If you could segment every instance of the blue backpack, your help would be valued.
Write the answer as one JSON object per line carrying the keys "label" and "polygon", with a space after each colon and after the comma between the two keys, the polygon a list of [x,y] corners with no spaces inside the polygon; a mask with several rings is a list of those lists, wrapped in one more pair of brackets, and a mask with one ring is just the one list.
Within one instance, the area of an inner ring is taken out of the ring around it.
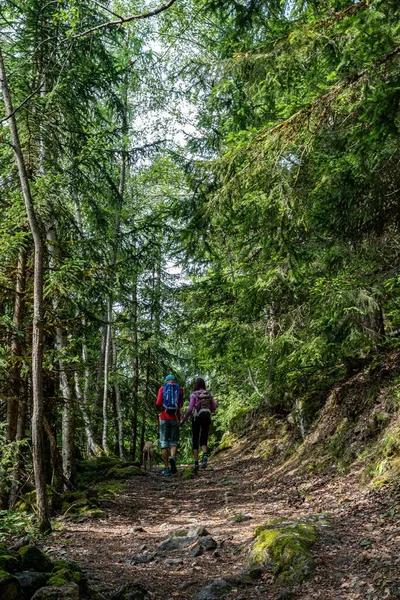
{"label": "blue backpack", "polygon": [[166,412],[170,415],[176,416],[179,408],[180,400],[180,386],[176,383],[173,384],[169,383],[165,383],[163,391],[163,405]]}

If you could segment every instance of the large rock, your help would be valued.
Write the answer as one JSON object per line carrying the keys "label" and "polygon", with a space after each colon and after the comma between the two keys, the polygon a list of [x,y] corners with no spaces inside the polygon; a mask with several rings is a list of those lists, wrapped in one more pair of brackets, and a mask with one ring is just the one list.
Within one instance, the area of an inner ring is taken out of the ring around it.
{"label": "large rock", "polygon": [[21,585],[18,579],[5,571],[0,571],[0,596],[1,600],[22,600],[23,598]]}
{"label": "large rock", "polygon": [[40,588],[46,585],[48,575],[44,573],[41,573],[34,571],[15,572],[15,577],[19,580],[23,592],[23,596],[25,600],[30,600],[34,593]]}
{"label": "large rock", "polygon": [[139,582],[134,582],[125,583],[111,598],[111,600],[148,600],[149,595],[145,587]]}
{"label": "large rock", "polygon": [[34,595],[31,600],[79,600],[80,597],[79,592],[79,588],[77,584],[73,583],[69,583],[62,586],[46,586],[39,589]]}
{"label": "large rock", "polygon": [[314,572],[314,563],[310,548],[317,538],[316,529],[311,523],[282,521],[274,520],[256,529],[256,537],[249,555],[249,564],[253,567],[270,567],[277,575],[277,583],[281,585],[294,585],[300,583]]}
{"label": "large rock", "polygon": [[217,579],[206,585],[194,596],[193,600],[219,600],[229,593],[232,588],[232,584],[224,579]]}
{"label": "large rock", "polygon": [[45,553],[35,546],[31,545],[28,545],[20,548],[19,553],[22,559],[22,570],[33,570],[39,572],[51,572],[53,568],[53,562],[49,559]]}
{"label": "large rock", "polygon": [[8,553],[6,554],[0,554],[0,569],[11,573],[19,570],[21,562],[21,559],[19,555],[15,556],[16,555]]}

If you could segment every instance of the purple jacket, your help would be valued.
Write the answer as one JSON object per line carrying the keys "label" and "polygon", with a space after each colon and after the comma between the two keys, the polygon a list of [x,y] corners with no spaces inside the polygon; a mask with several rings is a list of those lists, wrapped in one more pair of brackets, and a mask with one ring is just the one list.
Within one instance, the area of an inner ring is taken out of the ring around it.
{"label": "purple jacket", "polygon": [[[190,397],[190,403],[188,408],[184,416],[180,422],[182,426],[193,411],[197,400],[197,397],[195,393],[192,393]],[[211,400],[211,405],[210,407],[212,412],[215,412],[217,405],[211,393],[210,392]],[[200,393],[205,391],[207,390],[201,389],[196,391],[200,392]]]}

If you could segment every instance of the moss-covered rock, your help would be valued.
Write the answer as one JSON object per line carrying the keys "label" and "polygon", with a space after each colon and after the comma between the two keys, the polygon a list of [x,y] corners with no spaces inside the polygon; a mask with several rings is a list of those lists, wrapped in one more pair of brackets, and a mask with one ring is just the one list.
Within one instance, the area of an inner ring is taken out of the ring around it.
{"label": "moss-covered rock", "polygon": [[256,537],[249,556],[249,562],[251,566],[266,566],[271,565],[277,576],[278,584],[290,585],[299,583],[313,573],[314,563],[310,550],[317,537],[316,528],[310,523],[292,522],[294,523],[272,521],[256,529]]}
{"label": "moss-covered rock", "polygon": [[4,570],[11,573],[18,571],[20,566],[21,562],[19,554],[18,557],[10,554],[0,554],[0,570]]}
{"label": "moss-covered rock", "polygon": [[[15,511],[31,513],[37,513],[36,494],[36,489],[28,492],[23,495],[15,502],[14,507]],[[47,497],[52,501],[54,495],[59,495],[55,488],[47,485],[46,488]]]}
{"label": "moss-covered rock", "polygon": [[53,568],[53,564],[52,562],[45,553],[35,546],[31,545],[27,545],[22,547],[19,551],[19,553],[22,559],[22,570],[31,569],[38,572],[51,572]]}
{"label": "moss-covered rock", "polygon": [[55,586],[59,587],[67,584],[68,580],[63,578],[57,573],[48,578],[47,582],[46,582],[48,586]]}
{"label": "moss-covered rock", "polygon": [[0,596],[1,600],[22,600],[22,590],[21,585],[18,579],[12,575],[3,570],[0,570]]}
{"label": "moss-covered rock", "polygon": [[104,511],[98,508],[84,508],[81,512],[82,515],[92,519],[104,519],[106,515]]}
{"label": "moss-covered rock", "polygon": [[236,436],[233,434],[229,432],[225,432],[219,444],[215,453],[216,453],[232,448],[236,440]]}
{"label": "moss-covered rock", "polygon": [[128,466],[124,467],[120,466],[116,466],[108,470],[106,476],[107,478],[116,479],[128,479],[132,477],[139,476],[145,476],[148,474],[141,469],[137,467],[132,465],[133,466]]}

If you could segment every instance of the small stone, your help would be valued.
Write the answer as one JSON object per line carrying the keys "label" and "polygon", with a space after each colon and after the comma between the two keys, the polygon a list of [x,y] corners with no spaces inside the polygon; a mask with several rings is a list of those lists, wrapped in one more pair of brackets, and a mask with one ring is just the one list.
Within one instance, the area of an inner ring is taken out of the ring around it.
{"label": "small stone", "polygon": [[166,565],[173,566],[180,565],[184,563],[183,559],[167,559],[164,561]]}
{"label": "small stone", "polygon": [[240,513],[234,516],[229,520],[234,523],[239,523],[247,521],[252,519],[253,517],[247,514],[242,514]]}
{"label": "small stone", "polygon": [[129,561],[131,563],[143,564],[147,564],[153,561],[154,559],[154,554],[143,553],[142,555],[137,555],[132,557]]}
{"label": "small stone", "polygon": [[196,557],[200,556],[203,552],[203,548],[202,546],[199,542],[195,542],[197,543],[191,549],[189,553],[191,557]]}
{"label": "small stone", "polygon": [[370,540],[365,538],[360,541],[360,546],[365,547],[371,546],[374,543]]}
{"label": "small stone", "polygon": [[207,550],[212,550],[216,548],[217,547],[217,543],[210,535],[206,535],[199,538],[199,542],[202,547]]}
{"label": "small stone", "polygon": [[194,582],[188,581],[185,582],[178,586],[178,589],[182,590],[186,590],[187,589],[193,585],[194,585]]}

